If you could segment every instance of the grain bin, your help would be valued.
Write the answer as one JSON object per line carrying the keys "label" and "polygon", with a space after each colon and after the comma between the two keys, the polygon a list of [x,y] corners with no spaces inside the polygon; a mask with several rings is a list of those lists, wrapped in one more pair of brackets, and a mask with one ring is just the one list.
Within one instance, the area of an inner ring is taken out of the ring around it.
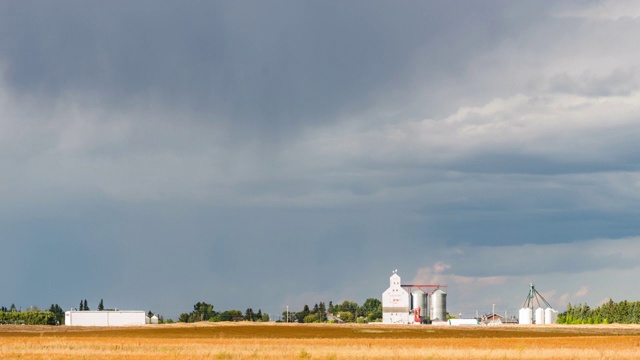
{"label": "grain bin", "polygon": [[532,309],[530,308],[521,308],[519,311],[519,324],[527,325],[532,324]]}
{"label": "grain bin", "polygon": [[546,308],[545,311],[545,324],[555,324],[557,321],[557,311],[551,308]]}
{"label": "grain bin", "polygon": [[537,308],[535,311],[535,323],[539,325],[541,325],[545,324],[545,313],[544,309],[540,308]]}
{"label": "grain bin", "polygon": [[431,293],[431,320],[438,320],[443,321],[447,320],[446,317],[446,294],[443,290],[439,289]]}
{"label": "grain bin", "polygon": [[427,294],[426,294],[421,290],[415,290],[412,294],[412,309],[414,310],[414,314],[416,314],[416,309],[419,309],[419,318],[414,318],[414,322],[421,323],[425,322],[428,310]]}

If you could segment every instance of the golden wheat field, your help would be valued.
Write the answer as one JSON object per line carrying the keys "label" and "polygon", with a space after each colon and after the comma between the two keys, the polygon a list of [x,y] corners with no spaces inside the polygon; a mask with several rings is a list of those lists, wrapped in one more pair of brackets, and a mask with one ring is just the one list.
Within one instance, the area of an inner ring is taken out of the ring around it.
{"label": "golden wheat field", "polygon": [[36,326],[0,326],[0,359],[273,359],[532,359],[640,359],[640,327],[608,325],[600,326],[556,326],[451,327],[366,325],[301,324],[204,323],[197,324],[148,325],[143,327],[107,328],[79,328]]}

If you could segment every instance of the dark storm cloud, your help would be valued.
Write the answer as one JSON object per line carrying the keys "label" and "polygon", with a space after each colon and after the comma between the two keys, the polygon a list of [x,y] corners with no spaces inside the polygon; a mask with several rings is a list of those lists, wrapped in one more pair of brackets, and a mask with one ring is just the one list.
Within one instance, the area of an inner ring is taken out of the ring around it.
{"label": "dark storm cloud", "polygon": [[150,1],[97,3],[70,1],[55,2],[37,1],[33,2],[7,2],[2,5],[2,35],[0,49],[7,82],[20,94],[35,94],[55,98],[70,92],[97,94],[111,106],[120,106],[147,98],[158,99],[167,106],[185,106],[206,118],[226,119],[234,126],[246,131],[285,132],[301,124],[331,121],[337,114],[357,111],[370,106],[375,99],[389,92],[404,92],[415,73],[416,62],[427,63],[428,67],[420,65],[421,78],[436,83],[450,77],[459,77],[474,54],[486,51],[499,42],[500,34],[512,24],[492,4],[460,3],[444,6],[438,3],[336,2],[231,1],[227,2],[160,2]]}

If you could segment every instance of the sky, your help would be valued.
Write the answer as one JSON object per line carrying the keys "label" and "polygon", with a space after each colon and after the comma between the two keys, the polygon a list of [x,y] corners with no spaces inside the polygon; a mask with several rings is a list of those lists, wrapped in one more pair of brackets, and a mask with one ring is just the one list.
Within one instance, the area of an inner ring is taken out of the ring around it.
{"label": "sky", "polygon": [[640,300],[636,280],[640,275],[640,95],[640,5],[634,1],[251,1],[58,1],[0,1],[0,305],[76,308],[84,298],[93,309],[102,298],[107,308],[149,310],[174,318],[200,300],[213,304],[216,311],[251,308],[272,314],[321,302],[380,298],[395,268],[404,283],[447,284],[449,313],[466,316],[492,311],[514,314],[524,304],[531,282],[556,309],[565,310],[567,303],[587,303],[593,307],[605,301]]}

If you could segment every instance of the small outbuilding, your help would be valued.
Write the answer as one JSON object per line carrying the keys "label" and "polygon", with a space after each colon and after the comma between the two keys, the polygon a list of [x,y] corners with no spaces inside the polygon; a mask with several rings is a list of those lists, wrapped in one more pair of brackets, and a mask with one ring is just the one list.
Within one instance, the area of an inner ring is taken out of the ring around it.
{"label": "small outbuilding", "polygon": [[479,325],[479,323],[478,319],[473,318],[471,319],[450,319],[447,321],[449,326],[472,326]]}

